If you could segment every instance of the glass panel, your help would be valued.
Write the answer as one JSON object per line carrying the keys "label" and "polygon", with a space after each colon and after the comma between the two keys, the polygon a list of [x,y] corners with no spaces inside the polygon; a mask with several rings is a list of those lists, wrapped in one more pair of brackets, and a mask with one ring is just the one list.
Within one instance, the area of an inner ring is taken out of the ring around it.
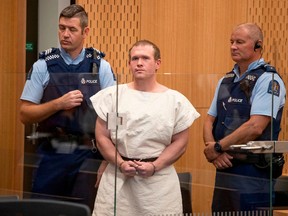
{"label": "glass panel", "polygon": [[[258,164],[258,170],[266,167],[268,175],[264,180],[258,177],[244,177],[239,175],[223,172],[219,173],[220,185],[216,186],[217,191],[225,192],[217,201],[228,204],[235,203],[240,206],[241,201],[249,201],[249,207],[254,210],[242,211],[221,211],[216,213],[211,210],[213,198],[216,170],[212,163],[207,161],[203,152],[205,147],[203,140],[203,127],[206,116],[211,103],[218,80],[222,77],[222,74],[214,74],[186,73],[158,73],[157,78],[158,82],[183,94],[193,105],[201,115],[190,127],[188,145],[185,152],[174,164],[180,183],[175,183],[173,179],[167,178],[161,182],[159,189],[167,185],[174,187],[180,187],[183,209],[186,215],[251,215],[271,215],[273,209],[273,214],[281,215],[288,211],[288,184],[286,163],[282,175],[275,180],[271,179],[276,170],[278,164],[282,163],[281,157],[275,157],[275,153],[284,153],[284,157],[287,158],[287,140],[283,133],[287,131],[286,117],[287,113],[285,106],[281,123],[282,129],[279,136],[279,141],[275,142],[272,133],[277,132],[276,117],[271,119],[273,123],[268,135],[267,141],[252,142],[244,143],[242,147],[236,146],[230,150],[262,155],[269,164]],[[38,153],[39,141],[46,135],[37,131],[38,124],[26,125],[25,139],[24,174],[23,191],[15,191],[5,188],[1,188],[0,198],[10,198],[25,199],[45,194],[39,193],[35,194],[31,192],[33,172],[38,168],[39,151]],[[110,175],[112,196],[108,197],[112,204],[113,215],[120,215],[120,208],[130,208],[138,196],[132,193],[132,189],[123,196],[120,185],[129,178],[123,180],[119,165],[113,168],[112,179]],[[112,131],[117,149],[120,145],[121,131],[127,127],[126,123],[127,117],[120,106],[122,93],[118,92],[118,96],[113,99],[116,106],[114,112],[109,112],[111,118],[109,127]],[[85,193],[94,205],[94,199],[93,195],[96,191],[94,187],[100,161],[88,160],[85,166],[80,167],[81,178],[88,174],[91,178],[84,184],[89,184],[91,190]],[[271,98],[267,100],[271,111],[275,115],[277,102],[277,85],[273,84]],[[70,201],[79,203],[83,202],[77,195],[61,197],[47,194],[45,198]],[[143,208],[143,200],[153,200],[160,190],[153,190],[141,197],[141,202],[133,205]],[[118,91],[121,84],[133,81],[131,74],[117,74]],[[241,192],[223,185],[227,179],[232,179],[232,183],[241,184],[246,183]],[[154,200],[149,209],[159,205],[162,201],[167,199],[168,195],[164,195],[160,200]],[[251,189],[255,183],[263,185],[262,190],[258,191]],[[149,182],[149,177],[144,178],[137,174],[135,180]],[[5,154],[11,154],[11,149],[0,149]],[[121,202],[129,199],[129,206],[127,207]],[[137,193],[147,190],[137,186]],[[153,124],[153,130],[158,130],[158,123]],[[163,128],[159,133],[159,137],[167,129]],[[162,103],[162,109],[166,107],[169,103]],[[153,177],[157,177],[159,173],[157,169]],[[142,154],[146,150],[136,149]],[[50,170],[46,170],[44,174],[51,174]],[[135,100],[131,98],[129,102],[133,104]],[[136,131],[146,131],[139,127]],[[93,150],[93,141],[89,151]],[[286,81],[286,73],[282,78]],[[20,158],[18,166],[22,166]],[[106,182],[109,178],[101,179]],[[174,193],[173,200],[177,201]],[[59,171],[57,165],[54,170]],[[248,170],[249,174],[255,171]],[[165,209],[170,209],[168,204]],[[271,192],[275,187],[275,193]],[[155,215],[161,215],[155,211]],[[276,79],[271,76],[271,80]],[[97,194],[100,196],[104,192]]]}
{"label": "glass panel", "polygon": [[[204,146],[202,129],[204,120],[211,103],[216,85],[222,74],[210,74],[206,75],[202,74],[182,73],[166,73],[157,75],[158,82],[170,88],[180,92],[187,97],[201,115],[201,118],[196,120],[192,125],[189,131],[189,142],[186,151],[182,157],[174,163],[179,178],[182,198],[183,211],[187,215],[193,214],[234,215],[272,215],[273,210],[279,201],[278,192],[274,193],[274,186],[277,181],[276,188],[278,191],[280,179],[282,183],[282,177],[276,181],[274,175],[277,167],[283,162],[279,156],[274,154],[279,144],[279,152],[286,152],[283,146],[285,143],[270,141],[276,139],[277,129],[276,114],[278,109],[275,103],[275,94],[279,93],[277,86],[273,85],[271,97],[266,101],[269,105],[271,113],[275,118],[271,118],[272,126],[267,130],[266,135],[261,137],[258,142],[253,142],[241,143],[242,145],[234,145],[226,151],[234,156],[233,163],[233,168],[228,171],[218,170],[217,175],[214,166],[206,160],[204,153],[203,155]],[[114,207],[115,215],[121,210],[122,204],[126,207],[124,203],[119,198],[123,199],[122,188],[115,188]],[[135,186],[138,190],[134,194],[130,187],[127,196],[132,199],[129,203],[137,208],[142,209],[141,204],[136,202],[139,191],[144,188]],[[139,176],[132,177],[124,180],[119,175],[119,169],[115,169],[115,182],[120,181],[120,185],[124,182],[128,183],[131,178],[139,179]],[[118,84],[126,83],[132,81],[131,75],[118,75]],[[175,187],[179,187],[178,183],[173,182],[173,179],[166,178],[161,184],[162,188],[168,185]],[[234,160],[238,154],[248,157],[244,161]],[[149,192],[153,194],[150,200],[157,197],[157,190]],[[122,95],[120,93],[116,104],[121,104]],[[146,197],[143,195],[140,200],[147,200],[150,194]],[[152,215],[163,215],[155,212],[154,211]],[[157,130],[157,125],[153,124],[154,130]],[[231,123],[229,126],[239,128]],[[129,103],[134,104],[132,97]],[[121,110],[122,107],[118,107],[120,116]],[[163,108],[170,104],[162,104]],[[168,199],[168,194],[163,200]],[[153,203],[158,203],[157,198]],[[149,182],[149,176],[145,181]],[[281,208],[287,208],[287,204]],[[274,79],[271,75],[272,84]],[[174,193],[175,202],[177,197]],[[143,154],[143,150],[138,153]],[[272,161],[278,162],[272,164]],[[157,172],[153,175],[157,176]],[[217,183],[215,187],[215,179]],[[214,207],[211,208],[213,202]]]}
{"label": "glass panel", "polygon": [[[24,178],[24,191],[23,198],[52,199],[74,202],[88,205],[93,210],[96,193],[95,183],[96,184],[97,171],[100,166],[102,160],[102,156],[97,148],[95,138],[95,126],[96,114],[89,98],[100,90],[99,77],[97,73],[67,73],[51,73],[45,90],[41,99],[41,103],[47,103],[56,98],[66,99],[60,104],[55,102],[55,106],[61,106],[61,110],[56,112],[49,117],[40,122],[31,125],[27,124],[25,135]],[[33,94],[33,92],[26,89],[26,98],[37,98],[37,94]],[[45,78],[41,73],[32,72],[31,78],[33,81],[33,76]]]}

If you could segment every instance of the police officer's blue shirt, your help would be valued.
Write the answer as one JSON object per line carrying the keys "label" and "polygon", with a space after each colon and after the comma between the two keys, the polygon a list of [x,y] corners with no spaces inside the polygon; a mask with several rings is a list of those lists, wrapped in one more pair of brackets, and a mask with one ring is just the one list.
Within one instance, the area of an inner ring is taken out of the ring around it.
{"label": "police officer's blue shirt", "polygon": [[[254,88],[250,99],[251,107],[250,115],[260,115],[269,116],[273,113],[273,118],[276,118],[278,110],[284,106],[285,102],[286,89],[282,79],[280,78],[278,74],[274,74],[274,79],[272,76],[273,73],[269,72],[264,72],[262,76],[260,76],[256,83]],[[236,75],[234,82],[238,82],[244,78],[250,71],[259,67],[262,65],[266,64],[263,58],[253,62],[249,65],[248,69],[245,73],[240,76],[238,66],[236,63],[234,66],[233,71]],[[219,88],[222,81],[224,77],[222,77],[219,81],[217,85],[213,100],[209,109],[208,114],[214,117],[217,117],[217,100]],[[273,99],[272,98],[271,89],[271,84],[272,78],[279,85],[279,89],[277,89],[277,92],[273,94]],[[272,100],[273,100],[273,111],[272,110]]]}
{"label": "police officer's blue shirt", "polygon": [[[47,69],[47,65],[44,59],[40,59],[34,63],[31,78],[26,81],[22,94],[20,99],[32,102],[39,105],[43,95],[44,90],[47,85],[49,81],[49,73]],[[106,60],[102,58],[101,61],[99,71],[99,76],[101,88],[102,89],[116,84],[112,70],[110,64]],[[62,58],[64,59],[65,63],[69,65],[72,64],[76,65],[83,61],[85,56],[85,48],[83,48],[81,52],[76,59],[72,59],[68,53],[63,50],[65,49],[60,48]]]}

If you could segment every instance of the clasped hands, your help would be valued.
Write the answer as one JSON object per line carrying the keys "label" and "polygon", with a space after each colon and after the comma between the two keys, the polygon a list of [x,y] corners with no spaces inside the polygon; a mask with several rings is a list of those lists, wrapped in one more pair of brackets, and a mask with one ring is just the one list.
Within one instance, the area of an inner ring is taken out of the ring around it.
{"label": "clasped hands", "polygon": [[220,153],[216,152],[214,148],[215,143],[214,141],[212,142],[206,142],[205,145],[204,154],[208,162],[212,163],[217,169],[225,169],[231,167],[232,167],[231,159],[232,161],[233,157],[226,152]]}
{"label": "clasped hands", "polygon": [[152,176],[155,172],[155,164],[154,166],[153,162],[146,162],[134,160],[132,161],[124,161],[120,163],[119,168],[120,170],[124,175],[132,177],[136,175],[143,177],[148,177]]}

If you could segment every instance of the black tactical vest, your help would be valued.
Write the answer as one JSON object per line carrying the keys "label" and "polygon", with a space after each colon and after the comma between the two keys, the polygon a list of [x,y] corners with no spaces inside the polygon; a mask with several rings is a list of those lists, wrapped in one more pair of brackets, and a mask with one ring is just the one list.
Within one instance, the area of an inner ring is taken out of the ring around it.
{"label": "black tactical vest", "polygon": [[56,113],[47,119],[39,123],[39,131],[49,133],[53,136],[62,136],[63,134],[90,137],[94,138],[95,128],[96,113],[93,108],[89,98],[100,90],[100,84],[98,70],[100,66],[100,61],[104,54],[92,48],[87,48],[85,51],[85,57],[83,61],[76,65],[67,65],[62,58],[60,54],[60,50],[56,48],[52,48],[40,54],[39,58],[44,59],[46,62],[50,78],[47,86],[44,91],[41,103],[44,103],[60,97],[72,90],[80,90],[84,96],[81,106],[68,110],[62,110]]}

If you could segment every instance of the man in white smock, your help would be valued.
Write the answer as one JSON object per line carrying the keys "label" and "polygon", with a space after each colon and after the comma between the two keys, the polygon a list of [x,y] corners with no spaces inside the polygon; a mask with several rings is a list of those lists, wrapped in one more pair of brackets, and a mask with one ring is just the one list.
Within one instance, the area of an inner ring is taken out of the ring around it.
{"label": "man in white smock", "polygon": [[[182,215],[182,201],[179,180],[173,163],[178,160],[185,151],[188,143],[188,129],[200,115],[186,97],[180,93],[158,83],[156,79],[156,72],[160,67],[161,61],[159,48],[151,42],[146,40],[140,40],[133,45],[129,52],[129,66],[134,78],[133,82],[112,87],[102,90],[90,98],[98,116],[96,123],[96,137],[99,149],[108,164],[102,176],[94,206],[93,216],[100,215],[114,215],[114,192],[116,196],[116,213],[121,216],[158,215],[163,214]],[[118,112],[124,118],[125,127],[119,128],[116,135],[116,131],[107,129],[107,114]],[[117,179],[116,193],[114,189],[115,175]],[[115,152],[116,136],[117,138],[117,158]],[[115,173],[116,165],[120,172]],[[118,100],[116,105],[117,93]]]}

